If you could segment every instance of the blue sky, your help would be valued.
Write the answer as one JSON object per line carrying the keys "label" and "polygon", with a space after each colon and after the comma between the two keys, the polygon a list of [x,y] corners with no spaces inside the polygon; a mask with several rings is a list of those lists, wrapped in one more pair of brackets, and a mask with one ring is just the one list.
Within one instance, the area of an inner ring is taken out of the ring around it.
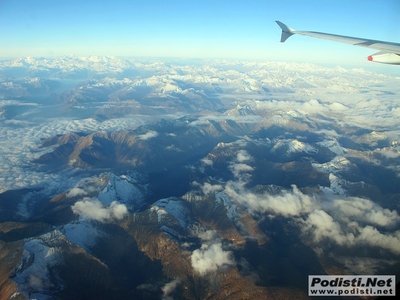
{"label": "blue sky", "polygon": [[39,0],[0,0],[0,57],[77,55],[147,56],[168,57],[245,59],[311,62],[362,66],[372,64],[364,60],[375,51],[373,50],[304,37],[294,36],[284,44],[280,44],[280,30],[274,21],[279,20],[298,30],[310,30],[399,42],[400,0],[357,0],[337,1],[311,0],[306,1],[296,0],[211,0],[198,1],[194,0],[133,0],[125,1],[87,0],[83,1]]}

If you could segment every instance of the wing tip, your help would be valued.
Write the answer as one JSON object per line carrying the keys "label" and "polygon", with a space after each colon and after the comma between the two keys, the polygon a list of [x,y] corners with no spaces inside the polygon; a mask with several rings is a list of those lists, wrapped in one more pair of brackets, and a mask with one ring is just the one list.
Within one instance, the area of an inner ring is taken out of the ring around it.
{"label": "wing tip", "polygon": [[294,34],[295,34],[295,30],[291,28],[285,24],[277,20],[275,22],[279,25],[282,30],[281,39],[281,41],[282,43],[286,41],[288,38]]}

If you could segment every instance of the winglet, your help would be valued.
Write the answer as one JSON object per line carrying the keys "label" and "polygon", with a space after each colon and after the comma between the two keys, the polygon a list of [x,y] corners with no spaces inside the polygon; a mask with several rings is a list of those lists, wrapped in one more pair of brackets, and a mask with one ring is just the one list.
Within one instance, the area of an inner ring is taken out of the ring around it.
{"label": "winglet", "polygon": [[277,24],[281,27],[282,31],[281,38],[281,42],[285,42],[288,38],[294,34],[295,34],[295,30],[289,27],[283,23],[279,21],[276,21]]}

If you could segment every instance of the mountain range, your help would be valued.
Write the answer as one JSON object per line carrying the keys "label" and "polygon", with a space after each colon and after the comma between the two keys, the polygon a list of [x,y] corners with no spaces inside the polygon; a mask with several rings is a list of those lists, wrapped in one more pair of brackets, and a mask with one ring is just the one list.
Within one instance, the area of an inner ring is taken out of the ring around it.
{"label": "mountain range", "polygon": [[[104,57],[70,57],[60,58],[26,58],[1,62],[0,92],[5,142],[0,144],[3,155],[3,171],[13,182],[0,181],[4,187],[0,197],[0,299],[280,299],[307,298],[307,281],[310,274],[399,274],[400,153],[396,115],[400,109],[396,103],[397,86],[389,87],[391,82],[398,82],[399,78],[358,70],[332,69],[306,64],[264,62],[194,61],[146,61]],[[381,112],[374,111],[375,99],[379,99]]]}

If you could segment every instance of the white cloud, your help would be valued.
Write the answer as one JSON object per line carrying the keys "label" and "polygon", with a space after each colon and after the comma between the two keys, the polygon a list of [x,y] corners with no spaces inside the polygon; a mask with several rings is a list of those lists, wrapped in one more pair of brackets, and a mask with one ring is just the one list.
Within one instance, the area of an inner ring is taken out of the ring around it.
{"label": "white cloud", "polygon": [[211,167],[213,166],[213,162],[209,157],[208,159],[207,157],[200,160],[201,166],[200,164],[199,171],[203,173],[204,173],[206,169],[206,167]]}
{"label": "white cloud", "polygon": [[214,194],[216,192],[223,190],[223,186],[219,184],[215,185],[212,185],[206,182],[207,183],[203,183],[205,184],[201,186],[202,190],[202,192],[206,195],[210,194]]}
{"label": "white cloud", "polygon": [[24,102],[16,100],[0,100],[0,108],[2,108],[8,106],[39,106],[39,104],[35,103]]}
{"label": "white cloud", "polygon": [[203,164],[207,166],[211,166],[213,165],[213,161],[212,160],[208,158],[205,158],[201,160],[202,164]]}
{"label": "white cloud", "polygon": [[[249,165],[244,163],[253,160],[252,156],[248,154],[248,152],[242,149],[237,152],[235,160],[230,163],[229,168],[236,178],[241,178],[241,180],[247,180],[250,175],[249,172],[253,171],[255,169]],[[234,143],[243,143],[243,139],[238,141]]]}
{"label": "white cloud", "polygon": [[121,204],[116,201],[113,201],[109,207],[109,209],[111,213],[111,215],[117,219],[121,219],[125,217],[126,214],[127,216],[128,211],[126,206],[125,204]]}
{"label": "white cloud", "polygon": [[396,254],[400,254],[400,230],[393,232],[382,233],[376,228],[370,225],[362,226],[357,222],[352,221],[347,223],[342,220],[334,219],[333,217],[323,210],[317,209],[309,214],[306,220],[298,219],[299,223],[304,234],[307,236],[311,235],[313,244],[323,246],[325,240],[330,240],[341,246],[350,246],[361,245],[377,247],[388,250]]}
{"label": "white cloud", "polygon": [[349,244],[353,244],[354,240],[354,235],[351,233],[344,234],[339,223],[335,221],[332,217],[323,210],[317,209],[310,213],[304,223],[302,230],[306,232],[310,232],[313,236],[313,241],[317,243],[321,243],[325,238],[331,239],[335,241],[340,245]]}
{"label": "white cloud", "polygon": [[[246,157],[242,151],[230,165],[237,181],[228,181],[224,186],[223,192],[235,202],[252,214],[267,213],[271,216],[279,215],[294,219],[303,233],[303,237],[317,249],[323,250],[326,239],[342,246],[364,245],[383,248],[397,254],[400,248],[396,248],[400,243],[400,231],[393,232],[387,231],[399,223],[400,219],[396,211],[384,208],[370,200],[356,197],[350,197],[334,195],[326,196],[327,195],[312,196],[304,194],[293,184],[291,191],[285,190],[277,194],[261,193],[254,193],[245,187],[248,177],[245,172],[252,171],[251,167],[241,163],[236,163],[241,156],[246,161]],[[383,233],[373,226],[385,227],[386,232]],[[205,191],[216,192],[209,186],[203,187]]]}
{"label": "white cloud", "polygon": [[181,280],[178,278],[177,278],[169,282],[162,287],[162,293],[163,291],[162,300],[172,300],[174,299],[170,296],[173,291],[181,284]]}
{"label": "white cloud", "polygon": [[192,252],[191,259],[192,266],[194,270],[202,276],[208,274],[206,273],[214,272],[221,268],[235,265],[232,255],[230,251],[223,251],[221,242],[209,245],[207,244],[203,244],[200,249],[197,249]]}
{"label": "white cloud", "polygon": [[398,149],[388,148],[382,148],[384,149],[379,149],[375,150],[375,152],[380,154],[386,157],[387,158],[392,159],[399,158],[400,156],[400,151]]}
{"label": "white cloud", "polygon": [[174,145],[169,145],[171,146],[166,146],[166,147],[165,149],[169,151],[183,152],[183,151]]}
{"label": "white cloud", "polygon": [[66,195],[66,197],[70,198],[78,196],[82,196],[86,195],[86,191],[78,187],[75,187],[71,189]]}
{"label": "white cloud", "polygon": [[219,241],[218,238],[217,234],[215,230],[206,230],[204,231],[200,231],[197,235],[198,237],[204,241]]}
{"label": "white cloud", "polygon": [[239,163],[243,163],[243,162],[251,160],[253,158],[247,153],[248,152],[244,150],[240,150],[237,154],[237,160]]}
{"label": "white cloud", "polygon": [[216,113],[212,115],[202,116],[198,118],[190,123],[191,126],[197,126],[206,125],[210,124],[210,121],[218,121],[218,122],[231,120],[236,122],[240,124],[248,124],[261,122],[263,120],[261,116],[257,115],[249,115],[241,116],[222,114]]}
{"label": "white cloud", "polygon": [[400,117],[400,107],[395,107],[397,108],[392,108],[391,111],[392,114],[397,117]]}
{"label": "white cloud", "polygon": [[[399,223],[400,219],[396,211],[383,208],[369,199],[332,195],[328,197],[324,195],[314,196],[303,194],[294,184],[291,191],[285,190],[277,194],[256,194],[245,188],[247,176],[236,176],[237,181],[230,181],[225,184],[223,191],[235,202],[252,214],[267,213],[271,216],[279,215],[294,219],[303,233],[303,237],[317,249],[323,249],[327,239],[339,245],[351,247],[358,245],[364,245],[383,248],[396,254],[400,252],[400,247],[396,248],[400,243],[400,231],[393,232],[387,231]],[[381,232],[373,226],[385,227],[385,233]]]}
{"label": "white cloud", "polygon": [[278,215],[281,215],[285,217],[296,216],[312,211],[317,206],[316,199],[300,192],[296,186],[292,186],[292,191],[284,191],[276,195],[271,195],[267,193],[261,194],[255,194],[243,188],[242,184],[237,184],[230,182],[225,186],[225,193],[236,202],[248,209],[250,213],[262,213],[267,212]]}
{"label": "white cloud", "polygon": [[[244,103],[263,116],[239,116],[219,114],[202,116],[190,125],[210,124],[209,120],[232,120],[249,125],[253,123],[269,122],[285,126],[295,118],[305,117],[300,112],[306,113],[309,123],[315,122],[316,114],[328,116],[319,122],[334,123],[347,127],[355,125],[372,130],[384,131],[393,140],[397,140],[399,135],[400,105],[398,99],[400,89],[399,78],[358,70],[350,70],[330,69],[307,65],[276,63],[240,63],[241,70],[235,69],[236,63],[228,64],[224,68],[187,66],[183,75],[171,72],[176,80],[209,86],[213,85],[224,90],[223,102],[236,101]],[[204,193],[213,193],[223,189],[235,201],[253,212],[265,213],[293,218],[303,222],[298,222],[304,232],[312,236],[315,242],[329,239],[341,245],[366,244],[393,250],[398,245],[399,235],[397,231],[393,231],[398,222],[399,217],[396,211],[392,211],[375,204],[370,200],[348,197],[326,200],[302,194],[297,188],[276,195],[256,194],[244,188],[244,182],[253,169],[248,163],[251,159],[246,151],[240,150],[230,167],[239,182],[229,182],[225,187],[221,184],[213,185],[206,183],[202,187]],[[91,118],[85,119],[48,118],[43,121],[25,118],[1,121],[0,130],[0,192],[12,189],[36,186],[43,186],[50,191],[70,189],[78,179],[66,172],[50,173],[34,171],[32,160],[50,149],[41,150],[37,148],[41,140],[59,134],[74,132],[110,131],[130,129],[156,118],[154,117],[137,117],[112,119],[101,122]],[[108,219],[112,216],[119,218],[126,213],[123,205],[115,203],[106,208],[94,200],[90,203],[78,202],[74,207],[77,212],[90,218]],[[276,99],[272,100],[258,95],[258,86],[272,87]],[[399,157],[398,150],[383,149],[375,151],[391,159]],[[81,185],[70,190],[67,196],[86,196]],[[157,136],[157,132],[150,131],[138,137],[142,139],[148,139]],[[327,137],[340,138],[340,133],[325,130]],[[4,100],[2,105],[19,105],[19,101],[8,102]],[[157,70],[161,72],[172,69],[162,69],[165,65],[157,63]],[[205,159],[202,165],[211,166],[213,161]],[[157,79],[170,75],[162,74],[154,79],[157,85]],[[32,108],[41,109],[39,105],[33,104]],[[270,76],[271,72],[275,72],[280,76]],[[243,82],[252,84],[244,87]],[[23,209],[29,206],[28,200]]]}
{"label": "white cloud", "polygon": [[383,234],[375,228],[371,226],[366,226],[360,230],[360,233],[356,240],[359,242],[374,246],[390,250],[391,251],[396,254],[400,254],[400,230],[393,233]]}
{"label": "white cloud", "polygon": [[147,133],[140,135],[138,135],[138,138],[142,140],[147,140],[158,136],[158,133],[155,131],[148,131]]}
{"label": "white cloud", "polygon": [[246,173],[254,170],[253,167],[250,166],[246,164],[240,163],[236,163],[238,164],[232,164],[231,163],[230,168],[235,177],[238,178],[240,177],[242,173]]}
{"label": "white cloud", "polygon": [[142,116],[144,117],[111,119],[101,122],[91,118],[85,119],[50,118],[25,124],[18,122],[20,126],[15,127],[13,123],[8,120],[0,123],[0,193],[7,190],[39,186],[49,190],[54,188],[59,192],[65,191],[75,184],[78,179],[67,172],[59,172],[55,173],[36,171],[37,165],[32,161],[44,153],[52,151],[48,148],[42,149],[39,148],[42,140],[59,134],[65,134],[71,132],[115,131],[130,129],[151,120],[156,120],[156,117]]}
{"label": "white cloud", "polygon": [[98,199],[85,197],[82,201],[76,202],[71,208],[74,213],[80,215],[84,219],[92,219],[103,222],[112,218],[121,219],[128,213],[126,206],[117,202],[118,201],[113,201],[110,206],[106,206],[101,203]]}
{"label": "white cloud", "polygon": [[349,223],[352,221],[358,221],[385,227],[394,225],[398,223],[400,219],[396,211],[382,208],[381,206],[368,199],[366,199],[355,197],[349,197],[342,199],[343,198],[336,199],[331,202],[332,207],[327,206],[325,209],[330,210],[335,213],[336,217],[344,222]]}
{"label": "white cloud", "polygon": [[390,226],[394,225],[400,221],[399,216],[396,211],[392,211],[388,209],[386,209],[378,208],[378,210],[374,209],[369,212],[365,213],[366,219],[367,221],[373,224],[375,224],[379,226]]}
{"label": "white cloud", "polygon": [[[162,63],[157,63],[159,75],[152,77],[156,82],[190,82],[197,85],[213,88],[217,86],[224,90],[224,101],[230,98],[249,106],[253,111],[267,114],[273,118],[279,111],[290,111],[325,114],[340,112],[340,120],[333,116],[332,122],[348,125],[358,125],[364,128],[385,130],[394,137],[398,137],[399,119],[400,105],[398,101],[399,87],[399,78],[360,70],[345,70],[324,68],[313,65],[285,63],[259,62],[244,62],[239,64],[230,62],[218,62],[218,66],[209,65],[205,66],[186,66],[184,75],[179,75],[173,68]],[[137,116],[124,118],[111,119],[101,122],[91,118],[84,119],[60,118],[3,120],[0,127],[0,184],[0,192],[7,190],[32,186],[43,185],[49,181],[57,180],[66,184],[67,180],[59,174],[49,174],[34,171],[25,167],[32,167],[32,159],[39,155],[38,149],[41,139],[64,133],[75,132],[110,131],[130,129],[147,122],[164,117]],[[251,123],[266,122],[264,118],[258,115],[236,116],[216,113],[198,118],[193,125],[210,120],[234,120],[240,123]],[[35,103],[25,103],[15,100],[1,100],[0,106],[23,105],[28,108],[41,110],[43,106]],[[271,87],[276,98],[272,100],[260,100],[259,89],[252,89],[259,86]],[[153,70],[154,64],[138,64],[138,68]],[[151,131],[142,135],[144,139],[154,137]],[[152,80],[140,79],[141,85]],[[270,76],[271,72],[275,72],[280,76]],[[284,121],[291,120],[287,115]],[[238,158],[238,163],[245,162]],[[252,88],[248,89],[249,82]],[[291,92],[289,98],[287,91]]]}
{"label": "white cloud", "polygon": [[34,125],[32,123],[24,120],[17,120],[11,119],[13,120],[4,120],[4,124],[11,126],[16,126],[25,127],[30,125]]}
{"label": "white cloud", "polygon": [[333,103],[329,105],[328,106],[330,110],[335,111],[340,111],[347,110],[348,108],[348,107],[340,103],[336,102]]}
{"label": "white cloud", "polygon": [[327,107],[323,104],[321,104],[318,100],[314,99],[312,99],[307,102],[304,103],[300,106],[298,110],[301,111],[302,111],[307,114],[321,113],[327,110]]}

